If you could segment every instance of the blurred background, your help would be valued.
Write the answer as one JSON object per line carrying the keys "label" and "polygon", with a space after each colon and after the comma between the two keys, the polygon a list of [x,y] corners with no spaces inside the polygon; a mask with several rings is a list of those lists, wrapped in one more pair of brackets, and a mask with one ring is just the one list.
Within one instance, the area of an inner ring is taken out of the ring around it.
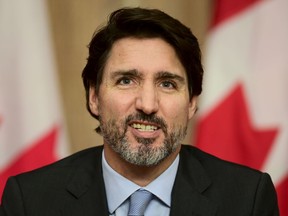
{"label": "blurred background", "polygon": [[102,138],[93,131],[99,123],[90,116],[85,106],[85,94],[81,76],[88,53],[87,47],[95,30],[106,22],[109,14],[120,7],[135,6],[160,9],[174,17],[189,27],[199,40],[203,55],[204,75],[203,91],[199,100],[199,111],[191,122],[184,143],[194,145],[207,152],[226,160],[242,164],[266,172],[270,174],[277,190],[281,216],[288,216],[288,95],[288,0],[137,0],[0,0],[0,198],[8,177],[49,164],[82,149],[103,144]]}

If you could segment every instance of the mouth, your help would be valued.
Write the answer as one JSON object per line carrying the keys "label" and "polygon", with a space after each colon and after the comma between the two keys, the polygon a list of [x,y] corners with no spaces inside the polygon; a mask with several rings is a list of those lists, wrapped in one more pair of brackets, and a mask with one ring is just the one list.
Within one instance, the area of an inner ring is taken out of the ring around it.
{"label": "mouth", "polygon": [[133,122],[129,124],[130,128],[132,129],[131,132],[135,137],[140,138],[155,139],[160,136],[161,132],[161,127],[158,125],[154,123],[148,122]]}
{"label": "mouth", "polygon": [[153,124],[145,123],[134,123],[130,124],[131,127],[139,131],[144,132],[153,132],[159,129],[160,127]]}

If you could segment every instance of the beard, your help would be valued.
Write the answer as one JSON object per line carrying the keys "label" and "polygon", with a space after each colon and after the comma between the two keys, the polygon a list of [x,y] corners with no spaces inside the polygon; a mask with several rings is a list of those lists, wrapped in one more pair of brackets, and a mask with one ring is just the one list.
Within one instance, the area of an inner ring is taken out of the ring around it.
{"label": "beard", "polygon": [[[103,137],[107,144],[125,160],[130,163],[135,165],[144,166],[152,166],[158,164],[174,152],[175,152],[185,137],[187,132],[187,123],[185,126],[177,125],[172,126],[170,132],[168,132],[168,128],[166,122],[161,118],[154,115],[147,115],[143,113],[136,113],[136,114],[128,116],[117,124],[116,119],[110,119],[105,123],[99,115],[100,129],[100,133]],[[128,139],[127,135],[126,135],[128,127],[128,121],[145,121],[151,123],[155,123],[160,126],[164,134],[164,138],[163,143],[159,146],[153,146],[153,143],[157,140],[154,138],[146,138],[134,136],[135,139],[138,144],[137,147],[132,148],[132,144]]]}

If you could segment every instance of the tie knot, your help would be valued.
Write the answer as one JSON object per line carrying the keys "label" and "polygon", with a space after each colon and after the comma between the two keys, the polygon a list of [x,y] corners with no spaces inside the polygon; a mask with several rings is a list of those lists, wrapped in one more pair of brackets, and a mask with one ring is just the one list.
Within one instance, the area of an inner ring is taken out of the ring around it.
{"label": "tie knot", "polygon": [[152,199],[153,196],[149,191],[141,189],[136,191],[130,196],[130,203],[128,216],[144,216],[144,213],[149,203]]}

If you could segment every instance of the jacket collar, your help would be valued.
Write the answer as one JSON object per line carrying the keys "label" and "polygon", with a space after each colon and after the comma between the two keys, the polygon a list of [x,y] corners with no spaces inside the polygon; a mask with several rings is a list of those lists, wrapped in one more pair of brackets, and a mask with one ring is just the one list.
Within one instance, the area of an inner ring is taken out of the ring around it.
{"label": "jacket collar", "polygon": [[[62,209],[64,215],[68,215],[72,216],[81,215],[89,216],[96,215],[108,215],[108,209],[104,182],[102,172],[102,167],[101,163],[103,146],[97,147],[87,150],[89,154],[85,154],[81,160],[81,164],[77,165],[77,167],[73,169],[70,181],[67,186],[66,189],[72,196],[73,201],[69,200],[70,205],[66,208]],[[73,205],[70,204],[73,203]]]}
{"label": "jacket collar", "polygon": [[178,170],[175,181],[174,186],[172,193],[172,203],[170,215],[172,216],[183,215],[211,216],[216,215],[217,205],[209,200],[204,194],[204,193],[209,187],[212,183],[204,168],[201,164],[199,160],[195,157],[194,152],[195,148],[188,146],[182,146],[180,153],[180,160]]}
{"label": "jacket collar", "polygon": [[[182,146],[180,153],[180,158],[179,165],[172,193],[171,216],[185,215],[210,216],[216,215],[217,205],[208,199],[203,193],[211,186],[212,182],[201,163],[194,155],[194,148],[190,146]],[[69,216],[84,215],[88,216],[97,215],[108,215],[108,208],[104,182],[102,172],[102,166],[101,164],[103,147],[97,147],[90,150],[89,155],[85,155],[86,159],[81,159],[81,164],[77,167],[73,169],[70,181],[66,189],[72,196],[75,201],[72,206],[71,200],[67,200],[67,207],[63,207],[61,215],[71,215]]]}

